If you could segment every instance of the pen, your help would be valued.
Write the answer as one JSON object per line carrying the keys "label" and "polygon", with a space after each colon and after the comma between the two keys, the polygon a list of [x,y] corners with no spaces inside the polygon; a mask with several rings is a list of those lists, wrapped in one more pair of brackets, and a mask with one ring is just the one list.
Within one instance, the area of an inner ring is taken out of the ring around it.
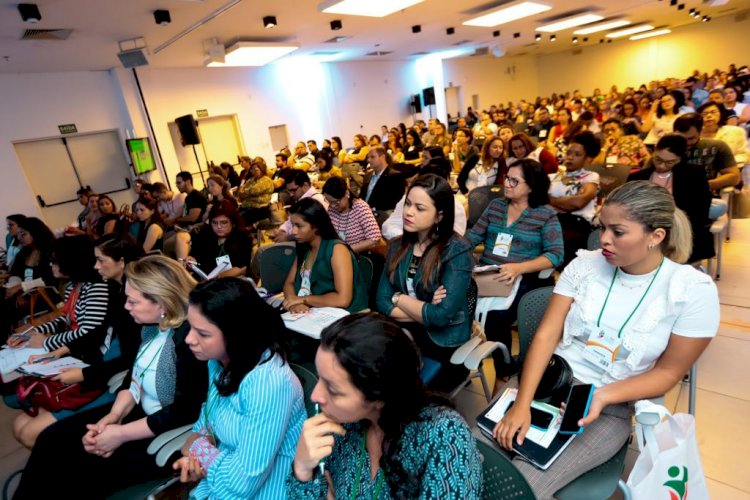
{"label": "pen", "polygon": [[47,355],[49,356],[44,356],[36,359],[31,363],[35,364],[46,361],[55,359],[57,358],[53,355]]}
{"label": "pen", "polygon": [[[319,471],[321,475],[324,475],[325,471],[325,460],[324,458],[320,460],[318,467],[319,467]],[[320,414],[320,408],[318,403],[315,403],[315,415]]]}

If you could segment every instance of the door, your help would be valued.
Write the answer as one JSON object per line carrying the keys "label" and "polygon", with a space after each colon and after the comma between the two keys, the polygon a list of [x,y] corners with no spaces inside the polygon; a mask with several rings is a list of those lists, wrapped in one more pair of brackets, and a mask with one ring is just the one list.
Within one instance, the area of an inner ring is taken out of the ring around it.
{"label": "door", "polygon": [[272,147],[274,152],[278,152],[284,148],[289,146],[287,127],[284,123],[283,125],[269,126],[269,133]]}

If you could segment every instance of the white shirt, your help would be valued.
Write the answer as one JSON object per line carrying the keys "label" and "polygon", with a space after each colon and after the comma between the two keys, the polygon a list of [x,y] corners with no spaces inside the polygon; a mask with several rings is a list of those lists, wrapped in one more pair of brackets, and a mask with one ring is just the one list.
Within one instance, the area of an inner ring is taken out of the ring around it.
{"label": "white shirt", "polygon": [[[590,327],[596,329],[596,324],[610,286],[615,268],[606,261],[600,250],[592,251],[580,250],[577,257],[564,270],[553,293],[575,299],[565,319],[563,337],[555,352],[569,362],[576,378],[585,383],[592,383],[598,387],[643,373],[651,369],[665,350],[671,335],[695,338],[715,337],[718,328],[720,312],[717,289],[711,278],[688,265],[681,265],[665,258],[661,270],[640,306],[623,330],[621,351],[611,367],[605,370],[586,361],[583,354]],[[638,303],[656,272],[644,275],[628,275],[620,270],[615,280],[599,326],[617,332]]]}
{"label": "white shirt", "polygon": [[[382,225],[381,232],[383,236],[386,240],[391,240],[403,234],[403,210],[406,196],[404,195],[396,205],[392,213]],[[453,229],[457,234],[464,235],[466,231],[467,222],[466,213],[464,207],[454,196],[454,222]]]}
{"label": "white shirt", "polygon": [[470,191],[478,187],[494,184],[496,180],[498,171],[497,162],[494,162],[490,170],[486,172],[484,171],[481,158],[479,159],[476,166],[469,172],[467,179],[465,183],[467,190]]}
{"label": "white shirt", "polygon": [[185,204],[186,193],[175,193],[171,199],[167,201],[160,201],[158,204],[158,208],[160,212],[165,214],[169,217],[178,217],[182,216],[183,212],[184,202]]}
{"label": "white shirt", "polygon": [[[549,174],[550,182],[549,195],[553,197],[572,196],[578,195],[580,190],[584,184],[591,183],[595,184],[598,188],[600,182],[598,173],[589,171],[584,169],[579,169],[576,182],[569,184],[564,184],[562,180],[565,175],[561,172],[553,174]],[[572,211],[571,214],[582,217],[591,222],[596,213],[596,196],[582,209]]]}
{"label": "white shirt", "polygon": [[143,348],[139,349],[136,363],[137,371],[143,375],[143,378],[138,380],[141,385],[141,404],[144,411],[148,416],[162,409],[162,407],[157,395],[156,386],[156,371],[160,355],[171,330],[160,330],[156,337],[146,345],[145,350]]}

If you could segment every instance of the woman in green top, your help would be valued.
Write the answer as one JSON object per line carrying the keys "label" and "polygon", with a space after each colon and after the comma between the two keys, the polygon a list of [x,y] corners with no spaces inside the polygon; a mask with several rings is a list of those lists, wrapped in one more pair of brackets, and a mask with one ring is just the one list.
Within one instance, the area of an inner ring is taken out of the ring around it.
{"label": "woman in green top", "polygon": [[334,307],[346,309],[351,312],[361,311],[367,307],[367,292],[355,256],[349,247],[339,239],[326,210],[322,204],[312,198],[304,198],[290,209],[290,219],[292,226],[292,234],[297,242],[297,258],[290,270],[284,288],[285,299],[283,303],[284,308],[294,313],[304,312],[313,307]]}

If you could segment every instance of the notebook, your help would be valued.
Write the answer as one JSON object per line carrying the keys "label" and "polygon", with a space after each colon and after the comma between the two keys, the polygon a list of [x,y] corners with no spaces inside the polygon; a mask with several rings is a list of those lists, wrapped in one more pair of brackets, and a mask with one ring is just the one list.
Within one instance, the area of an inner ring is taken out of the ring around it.
{"label": "notebook", "polygon": [[323,329],[339,319],[350,314],[344,309],[329,307],[322,307],[320,308],[312,308],[308,311],[304,313],[296,313],[286,312],[281,316],[287,328],[294,331],[315,339],[319,339]]}
{"label": "notebook", "polygon": [[18,371],[28,375],[33,375],[43,377],[59,375],[63,369],[74,368],[84,368],[90,365],[70,356],[66,356],[46,363],[28,363],[24,364],[18,368]]}
{"label": "notebook", "polygon": [[[559,409],[541,402],[533,401],[531,406],[543,412],[554,414],[548,429],[543,429],[532,426],[527,433],[522,445],[518,445],[514,440],[514,451],[541,470],[546,470],[557,458],[572,441],[575,435],[558,434],[562,418],[559,413]],[[494,442],[492,431],[494,427],[502,418],[517,395],[517,388],[507,388],[502,395],[477,417],[477,424],[480,430]]]}

